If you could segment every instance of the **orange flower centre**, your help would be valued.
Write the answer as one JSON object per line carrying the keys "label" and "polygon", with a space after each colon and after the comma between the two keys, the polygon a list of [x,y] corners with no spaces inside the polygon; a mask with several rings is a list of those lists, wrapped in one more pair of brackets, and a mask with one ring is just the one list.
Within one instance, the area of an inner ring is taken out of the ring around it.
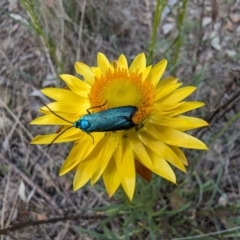
{"label": "orange flower centre", "polygon": [[142,123],[147,117],[153,108],[154,100],[154,90],[152,84],[148,81],[142,81],[142,73],[134,72],[130,73],[125,69],[120,69],[116,67],[112,70],[109,69],[105,74],[100,77],[96,77],[89,95],[89,99],[92,107],[101,106],[103,107],[99,108],[94,108],[94,111],[100,111],[123,106],[134,106],[138,108],[137,112],[136,112],[132,118],[133,123],[137,125]]}

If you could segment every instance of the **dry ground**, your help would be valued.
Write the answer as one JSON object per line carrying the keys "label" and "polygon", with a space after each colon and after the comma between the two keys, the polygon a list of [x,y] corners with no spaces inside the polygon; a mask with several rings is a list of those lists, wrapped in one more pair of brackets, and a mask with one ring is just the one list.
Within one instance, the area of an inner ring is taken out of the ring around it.
{"label": "dry ground", "polygon": [[[0,0],[0,166],[0,229],[30,220],[43,220],[61,216],[70,217],[76,214],[82,215],[74,221],[62,221],[25,228],[5,235],[0,239],[126,239],[125,227],[128,231],[131,239],[155,239],[151,234],[151,226],[141,218],[135,220],[137,225],[131,224],[127,225],[126,216],[120,211],[114,216],[101,208],[101,214],[90,208],[103,207],[108,210],[125,200],[121,192],[115,197],[109,200],[100,182],[95,188],[87,186],[76,192],[72,191],[72,173],[62,177],[58,176],[59,169],[69,149],[69,144],[54,145],[49,152],[43,151],[41,147],[29,145],[32,136],[53,131],[52,127],[46,128],[29,126],[29,122],[38,115],[37,110],[41,104],[38,99],[45,100],[38,90],[47,86],[59,86],[58,74],[63,72],[74,74],[73,66],[76,59],[94,65],[96,53],[102,50],[109,58],[114,59],[122,52],[131,60],[137,53],[148,50],[149,39],[151,35],[154,1],[100,1],[62,1],[34,1],[40,14],[38,21],[50,45],[46,44],[43,37],[35,32],[30,24],[32,19],[18,0]],[[206,119],[211,123],[211,127],[194,133],[209,145],[209,152],[186,151],[190,164],[188,175],[179,174],[180,180],[178,187],[165,183],[156,189],[156,201],[151,207],[157,210],[164,206],[173,214],[153,221],[162,231],[153,233],[159,238],[170,239],[225,230],[239,226],[240,222],[239,206],[240,202],[240,61],[240,4],[239,0],[219,1],[217,6],[212,5],[215,1],[195,1],[189,1],[183,30],[182,45],[178,61],[174,62],[174,47],[167,49],[177,34],[176,16],[179,8],[178,4],[174,5],[164,18],[159,28],[158,39],[154,58],[156,62],[164,57],[169,58],[168,74],[176,74],[184,83],[199,86],[194,98],[206,102],[204,109],[193,113]],[[219,235],[217,239],[238,239],[236,232],[232,236]],[[182,206],[186,206],[178,215],[177,209]],[[149,201],[146,197],[138,202]],[[111,220],[107,219],[108,214],[112,216]],[[136,195],[141,196],[138,189]],[[182,218],[183,222],[176,224]],[[94,232],[104,235],[94,235]]]}

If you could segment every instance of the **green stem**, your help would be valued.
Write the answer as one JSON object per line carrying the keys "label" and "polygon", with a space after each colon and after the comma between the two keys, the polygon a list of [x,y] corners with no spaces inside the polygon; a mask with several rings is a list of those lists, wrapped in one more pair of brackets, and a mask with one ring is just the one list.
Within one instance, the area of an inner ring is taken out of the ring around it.
{"label": "green stem", "polygon": [[186,12],[188,0],[183,0],[183,5],[180,10],[179,13],[177,20],[178,32],[178,37],[176,43],[176,48],[173,61],[174,71],[174,73],[175,75],[176,67],[178,61],[180,50],[182,46],[183,42],[183,37],[182,39],[183,33],[183,26]]}
{"label": "green stem", "polygon": [[21,2],[25,9],[28,13],[31,20],[31,25],[36,34],[40,36],[41,37],[43,42],[48,50],[50,55],[57,66],[61,69],[62,64],[58,60],[58,59],[56,55],[56,48],[53,42],[52,40],[51,42],[51,38],[46,35],[41,26],[35,12],[34,2],[31,0],[21,0]]}
{"label": "green stem", "polygon": [[154,14],[153,26],[151,38],[151,41],[149,49],[148,58],[149,63],[152,63],[153,61],[154,50],[156,43],[157,36],[157,32],[161,19],[162,12],[165,7],[167,3],[167,0],[157,0],[157,3]]}

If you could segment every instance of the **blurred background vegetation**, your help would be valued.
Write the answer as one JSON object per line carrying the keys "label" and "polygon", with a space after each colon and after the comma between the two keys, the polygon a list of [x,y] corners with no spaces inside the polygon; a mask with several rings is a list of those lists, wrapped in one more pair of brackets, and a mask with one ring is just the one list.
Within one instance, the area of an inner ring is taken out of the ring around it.
{"label": "blurred background vegetation", "polygon": [[[124,0],[120,1],[114,0],[0,0],[0,120],[0,223],[2,228],[30,221],[39,221],[64,216],[66,220],[35,226],[31,224],[27,227],[2,235],[0,239],[176,239],[240,239],[240,102],[240,25],[240,5],[238,0],[217,1],[213,0],[151,0]],[[70,148],[69,144],[57,144],[51,147],[50,152],[42,151],[41,146],[30,146],[29,142],[33,135],[52,132],[52,127],[47,128],[29,126],[29,122],[38,115],[37,110],[41,104],[38,99],[46,100],[39,90],[44,87],[61,85],[59,78],[60,73],[76,74],[73,67],[76,60],[91,65],[95,65],[97,52],[103,52],[109,59],[114,60],[122,53],[131,61],[139,52],[146,52],[149,64],[153,64],[164,58],[168,60],[167,75],[177,76],[184,85],[193,85],[199,87],[191,99],[205,102],[207,106],[191,113],[210,122],[210,127],[192,132],[194,136],[198,137],[208,145],[210,151],[184,151],[189,161],[188,174],[177,172],[178,186],[155,176],[150,184],[138,178],[134,200],[129,202],[121,189],[110,200],[100,180],[93,188],[89,185],[76,192],[72,191],[73,173],[59,178],[58,172]]]}

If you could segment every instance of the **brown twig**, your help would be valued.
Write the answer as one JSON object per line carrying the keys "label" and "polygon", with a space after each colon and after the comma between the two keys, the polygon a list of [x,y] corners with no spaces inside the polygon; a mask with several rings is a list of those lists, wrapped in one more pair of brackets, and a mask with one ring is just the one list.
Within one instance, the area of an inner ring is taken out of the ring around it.
{"label": "brown twig", "polygon": [[94,215],[92,216],[88,215],[84,215],[76,214],[78,215],[69,216],[65,216],[53,218],[48,219],[44,220],[40,220],[34,221],[35,220],[30,220],[16,224],[10,226],[6,228],[0,229],[0,235],[9,234],[7,233],[22,229],[27,227],[40,225],[45,224],[54,223],[62,221],[72,220],[73,221],[81,219],[87,220],[92,218],[97,219],[102,219],[106,217],[107,216],[101,215]]}
{"label": "brown twig", "polygon": [[[217,117],[218,114],[218,120],[224,116],[229,109],[229,105],[230,106],[232,107],[237,101],[240,96],[240,90],[233,95],[225,104],[221,105],[220,101],[221,101],[223,95],[228,92],[232,85],[232,83],[231,83],[227,85],[223,93],[219,99],[219,100],[214,108],[214,112],[212,112],[209,114],[204,118],[210,125],[213,124],[214,120],[213,122],[214,117]],[[198,134],[201,130],[201,133],[199,137],[200,138],[202,137],[207,129],[207,128],[203,129],[197,129],[199,130],[195,131],[195,134]]]}
{"label": "brown twig", "polygon": [[[209,115],[206,117],[206,121],[211,122],[214,117],[224,109],[227,109],[228,106],[237,99],[240,95],[240,91],[239,91],[231,97],[224,105],[221,105],[219,102],[218,104],[217,108],[216,106],[214,112]],[[224,92],[223,95],[229,90],[229,86]]]}

